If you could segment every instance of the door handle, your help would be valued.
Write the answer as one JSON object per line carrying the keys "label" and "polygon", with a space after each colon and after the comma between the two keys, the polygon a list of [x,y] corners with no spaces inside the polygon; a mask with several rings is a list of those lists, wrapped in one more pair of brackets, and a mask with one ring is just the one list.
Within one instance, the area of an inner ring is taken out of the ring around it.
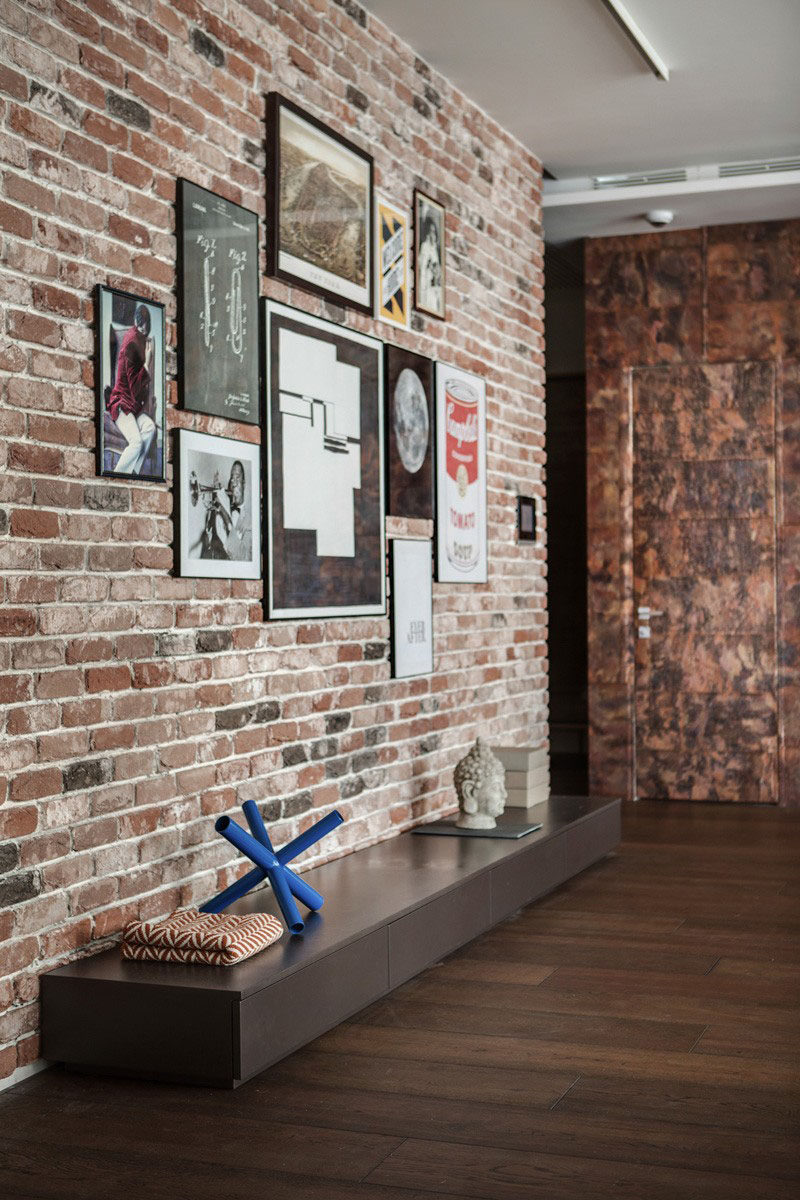
{"label": "door handle", "polygon": [[647,639],[651,638],[650,618],[665,615],[664,611],[652,609],[648,606],[644,605],[640,605],[637,609],[638,628],[637,635],[639,639]]}

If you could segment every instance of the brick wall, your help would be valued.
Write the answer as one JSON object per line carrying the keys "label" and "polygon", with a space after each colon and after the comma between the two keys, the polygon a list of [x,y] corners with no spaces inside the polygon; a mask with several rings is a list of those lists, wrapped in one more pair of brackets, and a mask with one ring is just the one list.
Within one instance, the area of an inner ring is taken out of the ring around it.
{"label": "brick wall", "polygon": [[[762,799],[778,800],[783,806],[800,807],[800,330],[800,220],[728,226],[587,241],[586,248],[587,438],[588,450],[590,789],[598,794],[633,796],[636,787],[633,735],[634,678],[633,519],[633,439],[630,426],[632,379],[644,368],[659,368],[700,381],[718,377],[721,363],[765,365],[774,393],[774,435],[768,457],[767,485],[753,510],[755,516],[774,514],[774,525],[759,552],[767,574],[762,588],[742,600],[743,619],[732,623],[731,631],[750,628],[746,620],[768,605],[773,642],[760,658],[752,659],[744,641],[743,678],[733,689],[745,710],[748,693],[755,693],[753,719],[723,724],[700,743],[712,789],[722,776],[734,774],[739,750],[756,753],[760,743],[775,743],[776,765],[765,760]],[[710,537],[703,560],[694,564],[695,573],[713,585],[733,570]],[[692,595],[686,628],[695,634],[702,615],[702,601]],[[709,448],[700,450],[703,422],[692,422],[698,442],[697,459],[715,459]],[[734,793],[741,799],[753,799],[743,788]],[[731,486],[731,494],[729,515],[737,515]],[[769,667],[767,683],[760,680],[765,664]]]}
{"label": "brick wall", "polygon": [[[0,276],[4,306],[0,331],[0,694],[3,775],[0,796],[0,1079],[37,1059],[37,973],[119,930],[123,920],[206,898],[240,870],[212,828],[215,816],[250,798],[263,802],[278,844],[335,804],[347,822],[323,847],[330,856],[385,837],[454,802],[449,772],[478,729],[500,741],[542,744],[546,737],[545,554],[515,542],[515,496],[542,490],[543,400],[540,163],[352,0],[170,0],[0,1]],[[164,301],[168,316],[169,425],[258,440],[258,430],[176,410],[175,179],[181,174],[264,214],[264,94],[277,88],[373,153],[378,188],[410,208],[413,186],[424,184],[448,207],[448,323],[419,319],[403,334],[262,277],[262,293],[486,374],[488,382],[489,585],[435,587],[436,673],[429,679],[390,681],[386,618],[264,624],[259,583],[177,579],[173,576],[171,488],[95,478],[92,289],[99,280]]]}

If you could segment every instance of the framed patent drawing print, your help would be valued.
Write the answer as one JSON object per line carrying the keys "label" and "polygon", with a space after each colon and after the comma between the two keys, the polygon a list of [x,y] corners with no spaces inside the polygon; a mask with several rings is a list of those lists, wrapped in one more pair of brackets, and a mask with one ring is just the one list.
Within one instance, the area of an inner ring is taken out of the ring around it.
{"label": "framed patent drawing print", "polygon": [[379,195],[375,195],[375,273],[376,317],[400,328],[407,328],[409,323],[410,290],[409,285],[409,222],[408,213],[396,207]]}
{"label": "framed patent drawing print", "polygon": [[181,407],[256,425],[259,421],[258,294],[258,215],[185,179],[178,180],[179,319],[178,353]]}
{"label": "framed patent drawing print", "polygon": [[268,210],[268,270],[271,275],[308,288],[337,303],[345,303],[372,315],[373,254],[372,207],[373,157],[274,91],[269,97]]}
{"label": "framed patent drawing print", "polygon": [[96,339],[97,469],[100,475],[162,482],[166,480],[165,322],[163,305],[143,297],[99,284],[96,290]]}
{"label": "framed patent drawing print", "polygon": [[267,563],[265,597],[268,618],[382,614],[385,610],[382,347],[381,341],[271,301],[264,301],[266,402],[265,409]]}
{"label": "framed patent drawing print", "polygon": [[391,612],[391,659],[392,677],[401,678],[429,674],[433,671],[432,586],[431,543],[427,540],[393,539],[390,544]]}
{"label": "framed patent drawing print", "polygon": [[487,582],[486,425],[486,383],[481,377],[439,362],[435,367],[437,489],[436,558],[438,582]]}
{"label": "framed patent drawing print", "polygon": [[260,550],[260,447],[256,444],[179,429],[177,435],[177,456],[176,486],[178,519],[178,551],[176,558],[181,576],[234,579],[258,579],[261,573]]}
{"label": "framed patent drawing print", "polygon": [[433,474],[434,411],[433,398],[433,364],[431,360],[407,350],[387,344],[384,349],[386,391],[387,499],[387,513],[397,517],[433,519]]}

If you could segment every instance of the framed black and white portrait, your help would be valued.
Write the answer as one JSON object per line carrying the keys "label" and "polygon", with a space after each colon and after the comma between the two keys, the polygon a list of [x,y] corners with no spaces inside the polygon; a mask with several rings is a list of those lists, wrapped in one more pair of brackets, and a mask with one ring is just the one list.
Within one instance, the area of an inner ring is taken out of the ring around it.
{"label": "framed black and white portrait", "polygon": [[264,301],[266,404],[265,408],[266,488],[268,546],[265,596],[267,617],[275,618],[379,614],[385,612],[382,344],[379,340],[271,301]]}
{"label": "framed black and white portrait", "polygon": [[373,229],[372,225],[373,159],[367,153],[274,91],[269,97],[268,214],[268,273],[290,283],[300,284],[339,304],[344,303],[371,314],[373,281]]}
{"label": "framed black and white portrait", "polygon": [[433,631],[431,543],[426,539],[392,539],[390,546],[391,612],[391,672],[394,679],[431,674],[433,670]]}
{"label": "framed black and white portrait", "polygon": [[97,469],[99,475],[163,482],[166,478],[165,430],[166,425],[165,370],[165,326],[164,305],[131,293],[98,284],[96,292],[96,333]]}
{"label": "framed black and white portrait", "polygon": [[436,565],[436,577],[439,582],[484,583],[488,580],[486,442],[486,386],[484,378],[437,361],[435,371],[436,403]]}
{"label": "framed black and white portrait", "polygon": [[260,549],[260,447],[256,444],[180,429],[177,434],[177,466],[176,479],[178,526],[178,563],[180,576],[234,579],[259,579],[261,574]]}
{"label": "framed black and white portrait", "polygon": [[387,497],[387,513],[393,516],[433,520],[434,484],[433,445],[434,439],[433,364],[430,359],[387,343],[384,349],[386,391]]}
{"label": "framed black and white portrait", "polygon": [[178,180],[179,315],[179,375],[181,402],[184,409],[221,416],[246,423],[259,424],[258,277],[258,215],[185,179]]}
{"label": "framed black and white portrait", "polygon": [[414,190],[414,251],[415,273],[415,309],[443,320],[446,314],[445,220],[446,210],[443,206],[420,190]]}

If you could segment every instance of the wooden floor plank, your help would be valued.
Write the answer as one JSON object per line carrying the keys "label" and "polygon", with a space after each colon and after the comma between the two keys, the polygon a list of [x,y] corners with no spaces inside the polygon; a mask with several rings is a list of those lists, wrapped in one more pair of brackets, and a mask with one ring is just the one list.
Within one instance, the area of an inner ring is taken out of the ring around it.
{"label": "wooden floor plank", "polygon": [[788,1128],[786,1114],[780,1111],[785,1127],[772,1134],[763,1124],[751,1132],[742,1128],[724,1128],[725,1107],[712,1093],[705,1092],[705,1107],[690,1132],[686,1130],[688,1112],[679,1125],[670,1121],[665,1106],[654,1119],[642,1119],[633,1108],[612,1118],[584,1112],[578,1122],[571,1113],[562,1111],[563,1100],[546,1113],[531,1104],[486,1104],[481,1101],[456,1100],[447,1097],[368,1092],[294,1084],[282,1079],[268,1094],[275,1099],[276,1119],[310,1123],[324,1127],[372,1132],[392,1127],[399,1137],[430,1138],[434,1129],[441,1140],[563,1155],[719,1171],[734,1171],[760,1175],[768,1162],[772,1174],[783,1179],[800,1177],[800,1135]]}
{"label": "wooden floor plank", "polygon": [[412,995],[400,998],[390,997],[379,1002],[351,1023],[402,1029],[441,1031],[575,1043],[609,1048],[616,1047],[631,1049],[690,1051],[704,1032],[705,1025],[574,1014],[532,1012],[526,1007],[493,1009],[485,1005],[435,1004],[416,998]]}
{"label": "wooden floor plank", "polygon": [[370,1176],[368,1180],[393,1186],[416,1187],[431,1186],[437,1195],[457,1194],[494,1200],[567,1200],[643,1200],[676,1200],[690,1196],[695,1200],[741,1200],[757,1196],[777,1200],[795,1200],[796,1182],[775,1179],[649,1166],[645,1192],[640,1168],[631,1164],[484,1147],[475,1147],[438,1141],[406,1139]]}
{"label": "wooden floor plank", "polygon": [[711,1057],[686,1053],[652,1050],[642,1051],[522,1038],[463,1034],[458,1032],[404,1029],[400,1038],[395,1029],[349,1024],[332,1031],[316,1044],[319,1053],[335,1056],[342,1052],[356,1059],[361,1055],[370,1060],[377,1056],[415,1064],[424,1057],[429,1067],[450,1070],[461,1068],[475,1070],[488,1068],[535,1073],[541,1070],[580,1074],[605,1074],[612,1070],[619,1079],[656,1080],[671,1082],[696,1081],[729,1085],[792,1090],[800,1097],[800,1076],[794,1065],[721,1056]]}

